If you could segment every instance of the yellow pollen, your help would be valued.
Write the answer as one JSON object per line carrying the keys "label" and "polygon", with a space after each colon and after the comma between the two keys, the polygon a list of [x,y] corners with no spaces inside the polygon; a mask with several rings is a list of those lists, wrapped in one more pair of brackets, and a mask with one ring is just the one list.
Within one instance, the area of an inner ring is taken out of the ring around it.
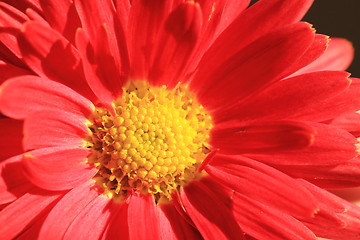
{"label": "yellow pollen", "polygon": [[91,132],[87,139],[88,147],[92,150],[87,162],[92,164],[99,170],[94,178],[108,197],[123,200],[129,192],[139,191],[145,194],[149,193],[154,195],[157,202],[171,200],[171,194],[193,180],[201,178],[203,174],[198,172],[198,168],[209,152],[208,142],[209,138],[209,132],[212,127],[211,117],[202,106],[196,100],[191,92],[184,86],[179,84],[174,89],[168,90],[165,86],[159,87],[153,87],[144,82],[129,82],[123,89],[123,95],[113,102],[114,115],[104,108],[97,107],[89,119],[91,123],[88,126]]}

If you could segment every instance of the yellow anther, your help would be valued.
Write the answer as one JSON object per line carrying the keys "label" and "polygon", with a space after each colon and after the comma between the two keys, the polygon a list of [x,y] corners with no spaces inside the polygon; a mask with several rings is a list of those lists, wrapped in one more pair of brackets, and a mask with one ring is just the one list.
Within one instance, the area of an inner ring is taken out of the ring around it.
{"label": "yellow anther", "polygon": [[208,154],[208,150],[204,151],[206,145],[209,138],[209,132],[212,126],[211,118],[188,90],[180,84],[174,89],[168,90],[165,86],[159,87],[153,87],[144,82],[129,82],[123,90],[123,95],[112,103],[116,114],[108,112],[105,108],[96,108],[89,120],[89,127],[92,133],[87,140],[92,153],[87,160],[100,170],[94,178],[104,190],[107,197],[125,199],[127,191],[138,191],[154,194],[156,200],[163,199],[171,199],[171,193],[193,180],[201,177],[203,173],[198,173],[197,169]]}

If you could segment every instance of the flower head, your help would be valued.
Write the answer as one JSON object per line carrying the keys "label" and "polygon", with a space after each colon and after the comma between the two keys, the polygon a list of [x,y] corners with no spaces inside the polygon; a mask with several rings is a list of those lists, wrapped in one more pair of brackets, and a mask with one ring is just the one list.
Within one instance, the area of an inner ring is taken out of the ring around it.
{"label": "flower head", "polygon": [[300,20],[311,4],[312,0],[262,0],[250,7],[248,0],[178,0],[116,0],[60,0],[21,1],[0,4],[0,65],[4,73],[1,77],[0,98],[1,123],[0,234],[3,238],[44,239],[313,239],[317,237],[359,239],[360,211],[359,207],[327,191],[334,188],[341,189],[360,185],[360,168],[358,154],[358,113],[360,102],[358,95],[360,82],[344,71],[352,58],[353,50],[347,41],[316,34],[311,25]]}

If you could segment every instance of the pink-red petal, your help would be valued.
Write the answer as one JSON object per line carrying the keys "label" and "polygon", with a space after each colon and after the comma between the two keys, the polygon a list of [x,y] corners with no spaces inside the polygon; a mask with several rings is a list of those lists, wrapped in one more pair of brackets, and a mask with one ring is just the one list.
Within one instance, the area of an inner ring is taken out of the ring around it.
{"label": "pink-red petal", "polygon": [[26,175],[31,182],[41,188],[54,191],[71,189],[85,182],[93,177],[97,170],[86,162],[87,157],[89,154],[89,150],[82,148],[72,148],[58,147],[56,148],[47,148],[35,150],[24,154],[23,162]]}
{"label": "pink-red petal", "polygon": [[211,133],[210,144],[216,149],[223,153],[230,154],[259,153],[277,153],[283,151],[302,149],[312,144],[313,138],[315,133],[311,126],[300,122],[290,121],[276,121],[272,122],[264,122],[251,125],[243,125],[238,123],[217,125],[212,129]]}
{"label": "pink-red petal", "polygon": [[217,154],[208,165],[204,168],[215,180],[239,193],[247,196],[284,212],[285,213],[295,217],[312,217],[316,211],[318,206],[316,200],[307,189],[301,186],[292,178],[271,167],[248,158],[240,156],[231,156],[221,155]]}
{"label": "pink-red petal", "polygon": [[264,162],[279,165],[333,165],[353,158],[358,155],[355,145],[357,142],[355,137],[345,130],[325,124],[308,122],[308,124],[314,128],[313,142],[309,147],[300,151],[276,152],[278,153],[260,154],[254,153],[245,155],[249,157]]}
{"label": "pink-red petal", "polygon": [[82,115],[64,112],[65,111],[51,111],[39,112],[29,116],[25,119],[24,126],[24,138],[23,143],[25,151],[41,148],[61,146],[70,146],[79,147],[84,146],[84,140],[89,132],[89,130],[86,125],[86,118]]}
{"label": "pink-red petal", "polygon": [[132,240],[143,239],[156,240],[160,235],[159,223],[158,214],[154,199],[152,195],[148,194],[145,196],[138,192],[134,192],[131,196],[129,202],[127,218],[129,229],[129,239]]}
{"label": "pink-red petal", "polygon": [[40,234],[38,239],[53,239],[51,240],[63,239],[63,237],[70,225],[86,206],[94,200],[100,193],[94,187],[94,181],[89,181],[85,183],[78,186],[67,193],[55,206],[50,212],[46,218],[41,228]]}
{"label": "pink-red petal", "polygon": [[209,186],[199,181],[193,181],[183,189],[184,190],[180,193],[181,199],[186,211],[194,223],[204,239],[210,240],[211,239],[242,239],[243,233],[230,210],[230,207],[226,205],[221,196],[217,196]]}
{"label": "pink-red petal", "polygon": [[0,89],[0,111],[6,115],[16,119],[24,119],[29,115],[38,112],[45,112],[49,110],[56,110],[82,114],[86,117],[90,115],[94,107],[92,103],[71,89],[59,83],[33,76],[24,76],[11,79],[5,82]]}
{"label": "pink-red petal", "polygon": [[254,42],[235,54],[226,59],[216,59],[217,66],[211,67],[211,62],[207,62],[199,65],[199,70],[190,83],[190,87],[195,91],[200,102],[206,107],[213,109],[227,106],[252,95],[284,77],[291,65],[299,59],[309,47],[312,43],[315,35],[309,24],[305,23],[297,23],[273,32]]}
{"label": "pink-red petal", "polygon": [[28,227],[38,220],[43,216],[49,212],[56,202],[63,194],[61,193],[54,193],[42,191],[38,191],[33,193],[28,193],[24,195],[1,211],[0,212],[0,235],[3,240],[10,240],[14,238]]}
{"label": "pink-red petal", "polygon": [[11,119],[7,118],[0,118],[0,161],[7,158],[17,155],[23,152],[23,147],[22,143],[23,135],[23,122],[21,121]]}

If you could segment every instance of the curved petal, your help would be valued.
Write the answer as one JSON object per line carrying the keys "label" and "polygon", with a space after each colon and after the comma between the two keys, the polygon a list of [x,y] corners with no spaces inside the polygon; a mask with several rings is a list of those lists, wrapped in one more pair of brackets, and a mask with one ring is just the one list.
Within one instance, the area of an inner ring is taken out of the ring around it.
{"label": "curved petal", "polygon": [[263,154],[251,153],[253,154],[245,154],[249,157],[264,162],[279,165],[333,165],[353,158],[358,155],[355,144],[357,143],[356,138],[350,133],[339,128],[324,124],[308,122],[309,126],[313,127],[315,132],[312,144],[306,149],[299,151],[293,151]]}
{"label": "curved petal", "polygon": [[346,130],[350,132],[357,137],[359,137],[360,131],[360,112],[351,112],[353,113],[344,114],[332,120],[329,124]]}
{"label": "curved petal", "polygon": [[154,199],[153,199],[152,195],[148,194],[145,196],[138,192],[136,192],[131,195],[128,208],[128,214],[129,238],[130,240],[145,239],[157,239],[160,234],[158,214]]}
{"label": "curved petal", "polygon": [[77,28],[81,26],[80,20],[77,13],[74,5],[71,0],[55,1],[57,0],[39,0],[44,16],[51,27],[59,32],[71,42],[74,43],[75,39],[75,33]]}
{"label": "curved petal", "polygon": [[233,124],[224,124],[215,126],[211,131],[210,136],[210,144],[216,149],[223,153],[230,154],[259,153],[276,153],[286,151],[306,148],[312,143],[314,135],[314,131],[310,125],[301,122],[289,121],[275,121],[273,122],[268,122],[258,123],[251,125],[244,125],[235,123]]}
{"label": "curved petal", "polygon": [[87,117],[91,114],[94,106],[90,101],[84,98],[76,92],[69,88],[59,83],[51,81],[34,76],[25,76],[11,79],[5,82],[0,89],[0,109],[4,114],[16,119],[24,119],[29,115],[41,111],[45,112],[48,110],[54,110],[70,112],[83,115]]}
{"label": "curved petal", "polygon": [[101,239],[103,240],[124,239],[129,239],[129,232],[128,221],[126,221],[128,218],[128,205],[125,201],[125,203],[121,203],[115,204],[112,205],[112,210],[111,216],[109,220],[109,223],[106,228]]}
{"label": "curved petal", "polygon": [[221,196],[217,196],[210,188],[209,186],[199,181],[194,181],[182,189],[184,190],[180,193],[181,199],[186,211],[194,223],[204,239],[242,239],[243,233],[235,219],[230,209],[222,199]]}
{"label": "curved petal", "polygon": [[229,121],[233,119],[242,122],[267,121],[290,118],[293,115],[311,108],[345,91],[351,83],[348,72],[324,71],[305,74],[282,80],[272,85],[263,91],[243,102],[230,108],[219,109],[213,113],[214,121],[216,122]]}
{"label": "curved petal", "polygon": [[306,239],[313,240],[317,239],[315,235],[299,221],[293,217],[279,210],[267,205],[259,203],[255,200],[241,194],[235,193],[233,197],[233,211],[236,218],[244,231],[244,232],[257,239],[270,239],[274,240],[293,239]]}
{"label": "curved petal", "polygon": [[0,118],[0,161],[7,158],[20,154],[23,152],[23,147],[22,143],[23,135],[23,122],[21,121],[5,118]]}
{"label": "curved petal", "polygon": [[95,101],[96,98],[87,84],[81,64],[81,60],[78,52],[62,35],[48,26],[36,21],[29,21],[25,23],[21,32],[18,36],[18,42],[24,62],[35,72],[42,77],[57,81],[66,85],[88,98]]}
{"label": "curved petal", "polygon": [[[304,15],[314,0],[289,0],[285,1],[281,0],[262,0],[247,9],[233,21],[233,22],[218,38],[206,53],[199,64],[199,72],[206,71],[210,69],[216,69],[224,61],[257,39],[280,27],[290,24],[298,22]],[[254,68],[257,70],[260,68]]]}
{"label": "curved petal", "polygon": [[31,75],[31,71],[28,70],[23,68],[18,67],[8,62],[5,62],[0,59],[0,84],[1,84],[6,80],[10,78],[11,78],[23,75]]}
{"label": "curved petal", "polygon": [[65,233],[70,225],[81,212],[100,194],[94,187],[94,181],[89,181],[85,183],[78,186],[67,193],[55,206],[50,212],[46,218],[41,228],[40,234],[38,239],[51,239],[55,240],[59,239],[63,239]]}
{"label": "curved petal", "polygon": [[24,154],[23,162],[26,175],[33,184],[45,189],[54,191],[71,189],[85,182],[93,177],[98,170],[85,162],[89,153],[89,149],[79,148],[71,148],[59,147],[57,148],[47,148],[35,150]]}
{"label": "curved petal", "polygon": [[316,213],[318,206],[316,199],[309,193],[306,188],[299,186],[296,180],[286,175],[275,169],[251,159],[240,156],[236,156],[216,155],[205,169],[215,180],[239,193],[262,203],[273,207],[297,218],[312,217]]}
{"label": "curved petal", "polygon": [[348,40],[344,39],[336,38],[332,38],[327,49],[322,56],[310,64],[303,68],[299,70],[296,74],[308,73],[309,72],[328,70],[334,70],[339,71],[346,70],[350,65],[354,57],[354,49],[352,45]]}
{"label": "curved petal", "polygon": [[111,215],[111,211],[113,204],[112,200],[103,195],[99,195],[99,196],[86,206],[74,220],[66,231],[63,239],[66,240],[81,239],[96,240],[100,239],[104,231],[107,226],[109,219]]}
{"label": "curved petal", "polygon": [[318,200],[320,204],[318,213],[316,214],[314,218],[308,219],[303,219],[305,225],[313,231],[317,236],[332,239],[344,239],[355,240],[360,238],[359,225],[360,227],[360,207],[353,204],[332,194],[309,183],[303,180],[298,180],[299,184],[307,188]]}
{"label": "curved petal", "polygon": [[21,161],[22,156],[16,156],[7,160],[0,162],[0,205],[8,203],[14,201],[26,193],[34,187],[26,178],[23,172],[23,167]]}
{"label": "curved petal", "polygon": [[91,131],[87,128],[86,123],[87,119],[82,115],[65,112],[51,111],[39,112],[29,116],[25,119],[24,126],[24,139],[23,143],[25,151],[41,148],[61,146],[68,146],[79,147],[83,146],[87,135]]}
{"label": "curved petal", "polygon": [[273,32],[263,37],[226,59],[216,59],[217,66],[212,68],[210,62],[205,62],[206,68],[199,66],[199,70],[194,77],[190,84],[191,89],[193,89],[201,103],[210,109],[214,109],[230,105],[245,98],[250,96],[260,90],[281,79],[295,61],[300,58],[313,42],[315,34],[308,23],[297,23]]}
{"label": "curved petal", "polygon": [[28,193],[24,195],[0,211],[0,222],[1,226],[0,231],[0,236],[5,240],[9,240],[13,239],[20,233],[43,216],[49,212],[56,202],[64,193],[52,193],[44,191],[38,191],[33,193]]}

